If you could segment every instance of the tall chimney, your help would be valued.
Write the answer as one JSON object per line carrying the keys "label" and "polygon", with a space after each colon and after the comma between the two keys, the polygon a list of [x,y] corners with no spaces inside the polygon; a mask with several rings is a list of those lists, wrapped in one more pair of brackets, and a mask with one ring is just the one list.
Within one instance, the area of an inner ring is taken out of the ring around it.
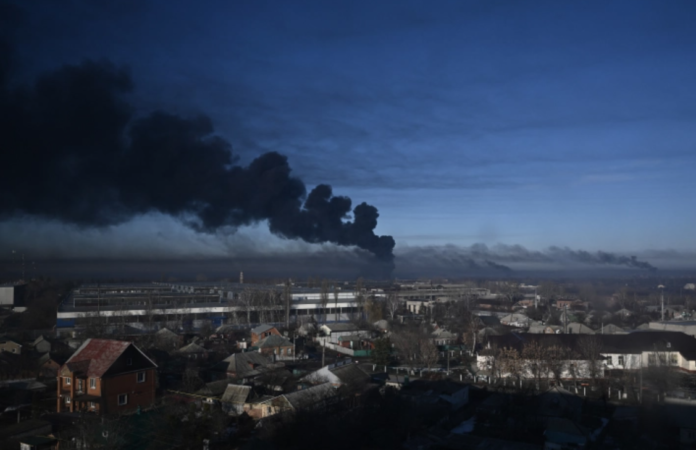
{"label": "tall chimney", "polygon": [[243,272],[240,271],[239,279],[239,283],[242,284],[243,284],[244,281]]}

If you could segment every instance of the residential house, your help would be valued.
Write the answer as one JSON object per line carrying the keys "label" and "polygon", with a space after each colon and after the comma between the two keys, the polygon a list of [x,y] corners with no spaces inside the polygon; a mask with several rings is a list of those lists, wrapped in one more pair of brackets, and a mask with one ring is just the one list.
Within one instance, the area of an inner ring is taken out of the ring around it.
{"label": "residential house", "polygon": [[512,313],[500,318],[500,323],[504,325],[523,328],[527,328],[530,325],[531,319],[524,314],[519,312],[517,313]]}
{"label": "residential house", "polygon": [[279,414],[289,414],[304,410],[306,411],[311,410],[323,409],[337,402],[338,401],[336,388],[330,383],[325,383],[286,394],[284,394],[251,404],[245,404],[244,409],[249,416],[255,419],[262,419]]}
{"label": "residential house", "polygon": [[87,339],[59,370],[57,381],[57,412],[87,411],[99,414],[121,413],[139,408],[148,408],[154,403],[157,378],[157,365],[131,342],[101,339]]}
{"label": "residential house", "polygon": [[166,328],[162,328],[155,333],[155,341],[156,345],[162,349],[171,350],[179,348],[182,342],[182,336],[172,331],[165,327]]}
{"label": "residential house", "polygon": [[292,359],[294,354],[293,350],[294,346],[292,342],[282,336],[274,334],[270,334],[255,343],[255,346],[261,354],[274,358],[276,360]]}
{"label": "residential house", "polygon": [[205,360],[208,356],[208,352],[205,348],[198,344],[193,342],[181,348],[177,352],[178,354],[188,359],[197,360]]}
{"label": "residential house", "polygon": [[243,353],[235,353],[224,359],[221,363],[228,377],[239,379],[252,379],[265,371],[279,366],[282,367],[282,363],[278,363],[274,364],[269,358],[258,352],[245,352]]}
{"label": "residential house", "polygon": [[438,328],[431,333],[433,341],[437,346],[443,346],[456,344],[458,339],[458,335],[442,328]]}
{"label": "residential house", "polygon": [[22,345],[14,341],[7,339],[0,339],[0,352],[5,352],[19,355],[22,351]]}
{"label": "residential house", "polygon": [[346,385],[353,387],[360,387],[365,385],[370,382],[371,378],[369,374],[362,370],[358,365],[353,363],[348,359],[338,363],[325,366],[305,376],[302,380],[315,384],[320,384],[329,383],[336,387]]}
{"label": "residential house", "polygon": [[282,336],[280,332],[273,326],[267,324],[263,324],[256,327],[251,330],[251,346],[256,346],[257,342],[269,336],[273,335],[278,336]]}
{"label": "residential house", "polygon": [[228,384],[221,398],[221,405],[224,412],[233,415],[241,415],[244,411],[244,406],[248,401],[252,393],[252,387],[244,385]]}
{"label": "residential house", "polygon": [[374,349],[374,342],[370,339],[365,338],[358,335],[339,336],[339,345],[342,347],[351,349],[356,350],[370,350]]}
{"label": "residential house", "polygon": [[320,330],[326,338],[321,339],[325,341],[327,337],[329,342],[335,344],[339,345],[339,338],[342,336],[356,336],[371,337],[371,332],[351,323],[333,323],[331,324],[325,324],[320,327]]}
{"label": "residential house", "polygon": [[42,334],[33,341],[32,346],[36,352],[41,353],[47,353],[52,350],[52,346],[51,342],[45,339]]}
{"label": "residential house", "polygon": [[219,380],[207,383],[204,386],[194,393],[198,398],[203,398],[205,403],[212,404],[219,403],[229,384],[230,384],[228,380]]}
{"label": "residential house", "polygon": [[53,355],[50,353],[44,353],[37,361],[40,375],[47,377],[53,377],[57,376],[58,371],[65,362],[65,358]]}
{"label": "residential house", "polygon": [[585,325],[581,323],[576,322],[572,322],[565,327],[568,334],[588,334],[590,335],[595,334],[595,331]]}

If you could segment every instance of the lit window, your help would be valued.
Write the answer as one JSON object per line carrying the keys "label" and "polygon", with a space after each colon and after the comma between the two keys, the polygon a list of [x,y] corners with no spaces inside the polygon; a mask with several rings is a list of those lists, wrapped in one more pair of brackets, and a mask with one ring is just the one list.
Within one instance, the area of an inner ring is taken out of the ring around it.
{"label": "lit window", "polygon": [[90,389],[96,389],[96,378],[90,378]]}
{"label": "lit window", "polygon": [[67,385],[71,385],[71,379],[70,377],[66,377],[65,380],[65,384]]}
{"label": "lit window", "polygon": [[127,404],[128,397],[127,394],[120,394],[118,397],[118,405],[122,406]]}
{"label": "lit window", "polygon": [[137,374],[137,381],[138,383],[142,383],[145,382],[146,378],[146,373],[144,372],[140,372],[138,373]]}

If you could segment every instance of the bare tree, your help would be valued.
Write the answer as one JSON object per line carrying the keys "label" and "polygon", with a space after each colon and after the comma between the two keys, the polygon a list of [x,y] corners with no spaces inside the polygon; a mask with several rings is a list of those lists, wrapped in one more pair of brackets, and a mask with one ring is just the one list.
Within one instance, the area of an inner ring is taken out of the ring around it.
{"label": "bare tree", "polygon": [[602,350],[602,341],[598,338],[594,336],[583,336],[577,340],[577,346],[581,357],[586,361],[588,373],[594,384],[602,371],[602,363],[603,359],[601,354]]}
{"label": "bare tree", "polygon": [[439,358],[439,353],[434,343],[430,334],[430,328],[426,326],[409,325],[411,326],[404,326],[394,330],[390,338],[402,361],[421,367],[432,368],[437,362]]}
{"label": "bare tree", "polygon": [[546,373],[551,374],[558,385],[561,385],[562,377],[567,368],[569,358],[571,353],[569,349],[561,345],[551,345],[545,349],[544,356],[545,356],[544,365],[544,369]]}
{"label": "bare tree", "polygon": [[506,374],[520,382],[525,370],[525,366],[520,354],[516,349],[507,347],[499,350],[496,358],[498,361],[497,365],[502,373]]}
{"label": "bare tree", "polygon": [[357,312],[354,315],[354,320],[359,322],[362,316],[364,308],[365,300],[364,286],[364,282],[362,277],[357,279],[355,285],[355,289],[354,293]]}
{"label": "bare tree", "polygon": [[385,301],[386,310],[389,315],[390,319],[393,321],[400,307],[400,303],[397,292],[392,291],[387,294]]}
{"label": "bare tree", "polygon": [[521,355],[524,361],[525,370],[532,375],[535,381],[536,388],[539,389],[541,380],[543,377],[547,367],[546,362],[547,358],[546,349],[536,340],[532,340],[524,345]]}

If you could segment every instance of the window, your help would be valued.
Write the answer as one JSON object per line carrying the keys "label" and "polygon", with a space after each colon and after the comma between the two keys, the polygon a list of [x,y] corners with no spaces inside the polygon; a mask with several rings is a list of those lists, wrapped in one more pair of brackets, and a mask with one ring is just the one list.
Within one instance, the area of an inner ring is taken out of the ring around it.
{"label": "window", "polygon": [[678,358],[676,353],[670,353],[669,357],[670,363],[670,365],[678,365]]}
{"label": "window", "polygon": [[621,356],[618,356],[618,363],[620,366],[624,366],[625,362],[624,360],[624,356],[623,355],[619,355]]}
{"label": "window", "polygon": [[71,403],[71,399],[70,396],[65,396],[65,402],[66,404],[70,404]]}
{"label": "window", "polygon": [[648,357],[648,365],[651,366],[655,366],[656,364],[656,355],[654,354],[649,354]]}
{"label": "window", "polygon": [[83,387],[83,381],[82,379],[78,379],[78,391],[82,391]]}
{"label": "window", "polygon": [[90,408],[91,410],[95,410],[96,408],[96,402],[90,402]]}
{"label": "window", "polygon": [[613,356],[610,355],[609,357],[608,355],[606,360],[608,365],[613,365]]}
{"label": "window", "polygon": [[90,389],[96,389],[96,378],[90,378]]}
{"label": "window", "polygon": [[132,358],[128,358],[127,361],[127,366],[131,366],[133,363],[133,362]]}
{"label": "window", "polygon": [[120,394],[118,397],[118,405],[122,406],[127,404],[128,397],[127,394]]}
{"label": "window", "polygon": [[146,373],[144,372],[140,372],[138,373],[137,374],[137,381],[138,383],[142,383],[145,382],[146,378]]}
{"label": "window", "polygon": [[67,385],[71,385],[71,377],[66,377],[65,380],[65,384]]}

